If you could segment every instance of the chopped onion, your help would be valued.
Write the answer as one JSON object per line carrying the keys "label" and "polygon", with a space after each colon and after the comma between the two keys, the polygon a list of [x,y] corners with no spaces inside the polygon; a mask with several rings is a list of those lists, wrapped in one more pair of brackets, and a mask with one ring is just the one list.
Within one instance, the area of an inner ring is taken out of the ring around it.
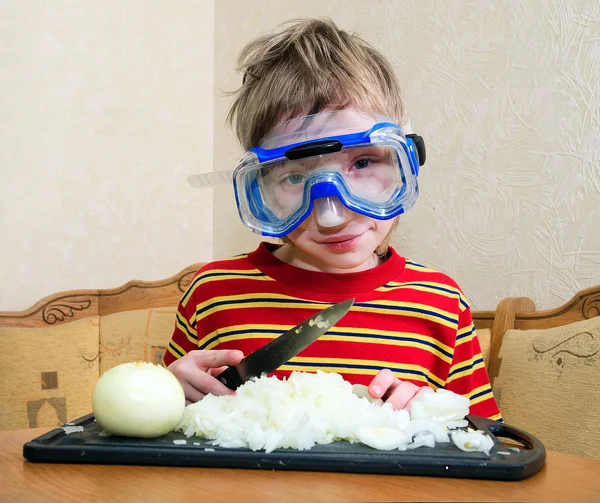
{"label": "chopped onion", "polygon": [[237,389],[236,395],[220,396],[207,395],[202,401],[187,406],[177,428],[188,437],[195,435],[206,438],[211,444],[229,448],[247,448],[269,452],[281,448],[304,450],[310,449],[316,444],[325,444],[340,440],[359,442],[379,450],[409,449],[449,442],[448,428],[466,427],[468,423],[464,418],[469,412],[469,399],[445,390],[424,394],[413,401],[413,418],[406,410],[395,410],[380,399],[372,399],[365,385],[351,385],[338,374],[320,372],[314,373],[293,372],[286,380],[263,376],[247,382]]}
{"label": "chopped onion", "polygon": [[364,426],[356,430],[356,435],[362,443],[376,449],[381,450],[406,449],[409,439],[407,434],[403,431],[396,428],[385,426],[372,427]]}
{"label": "chopped onion", "polygon": [[466,420],[445,421],[438,423],[448,429],[453,429],[464,428],[468,427],[469,423],[468,420],[464,419]]}
{"label": "chopped onion", "polygon": [[411,419],[429,419],[437,422],[441,422],[463,420],[469,412],[470,400],[466,397],[441,388],[433,393],[423,393],[411,402]]}
{"label": "chopped onion", "polygon": [[137,362],[122,364],[108,370],[99,378],[94,387],[92,397],[92,409],[97,422],[102,429],[110,434],[131,437],[151,438],[164,435],[172,430],[179,423],[185,408],[185,398],[183,390],[175,376],[167,369],[150,363]]}
{"label": "chopped onion", "polygon": [[65,432],[66,436],[73,433],[85,431],[83,426],[76,426],[71,424],[67,424],[61,427]]}
{"label": "chopped onion", "polygon": [[480,430],[476,431],[469,428],[467,431],[458,431],[452,432],[452,441],[458,448],[466,452],[472,452],[477,451],[484,452],[487,456],[494,445],[493,439]]}
{"label": "chopped onion", "polygon": [[429,433],[422,433],[420,434],[416,434],[412,443],[407,445],[407,449],[413,449],[424,446],[432,448],[436,447],[435,446],[435,439],[433,434]]}
{"label": "chopped onion", "polygon": [[199,402],[187,406],[178,428],[187,436],[197,435],[211,440],[213,444],[225,447],[242,447],[269,452],[277,448],[310,449],[316,444],[325,444],[344,439],[350,442],[358,442],[357,431],[362,427],[388,427],[398,430],[402,429],[411,421],[407,411],[394,411],[390,405],[380,406],[355,395],[351,384],[335,373],[320,372],[314,373],[293,372],[287,381],[264,376],[247,382],[236,390],[236,395],[217,397],[209,394]]}
{"label": "chopped onion", "polygon": [[364,398],[370,402],[379,405],[383,405],[384,401],[381,399],[376,399],[371,396],[368,391],[368,386],[363,385],[359,384],[353,384],[352,387],[352,391],[357,397]]}
{"label": "chopped onion", "polygon": [[445,443],[450,441],[447,431],[440,424],[428,419],[415,419],[417,420],[412,420],[404,430],[411,440],[416,435],[423,432],[431,433],[434,436],[435,442]]}

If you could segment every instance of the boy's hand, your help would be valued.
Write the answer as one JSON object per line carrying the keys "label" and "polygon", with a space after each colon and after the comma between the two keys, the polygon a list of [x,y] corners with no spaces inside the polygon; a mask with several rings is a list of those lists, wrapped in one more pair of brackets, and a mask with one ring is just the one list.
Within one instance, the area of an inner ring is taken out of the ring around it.
{"label": "boy's hand", "polygon": [[214,377],[225,370],[226,366],[239,364],[244,356],[242,352],[237,350],[193,350],[169,365],[168,369],[173,373],[183,387],[186,399],[186,405],[200,401],[206,394],[221,395],[231,395],[235,393]]}
{"label": "boy's hand", "polygon": [[395,377],[391,370],[387,369],[382,369],[374,378],[371,382],[368,387],[369,394],[376,399],[382,398],[385,403],[390,403],[395,410],[405,409],[410,411],[410,405],[412,400],[424,393],[434,392],[429,386],[424,386],[420,387],[408,381],[402,381]]}

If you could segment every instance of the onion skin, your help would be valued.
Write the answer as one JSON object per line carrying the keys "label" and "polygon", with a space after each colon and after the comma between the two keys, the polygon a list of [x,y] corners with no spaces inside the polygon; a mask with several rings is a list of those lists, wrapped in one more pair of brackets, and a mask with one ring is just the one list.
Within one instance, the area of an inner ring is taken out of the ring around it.
{"label": "onion skin", "polygon": [[154,438],[167,434],[175,428],[182,417],[185,407],[185,397],[182,387],[176,378],[169,370],[151,363],[136,362],[118,365],[104,373],[95,384],[92,396],[92,409],[98,425],[105,431],[113,435],[142,438]]}

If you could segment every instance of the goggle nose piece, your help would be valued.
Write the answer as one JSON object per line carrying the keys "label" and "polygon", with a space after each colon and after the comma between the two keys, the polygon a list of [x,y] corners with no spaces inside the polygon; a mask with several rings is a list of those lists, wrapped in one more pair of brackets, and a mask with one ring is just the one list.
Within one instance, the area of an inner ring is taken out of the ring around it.
{"label": "goggle nose piece", "polygon": [[347,221],[347,210],[344,204],[336,197],[327,196],[319,198],[314,201],[314,208],[316,221],[319,226],[324,227],[336,227],[343,224]]}

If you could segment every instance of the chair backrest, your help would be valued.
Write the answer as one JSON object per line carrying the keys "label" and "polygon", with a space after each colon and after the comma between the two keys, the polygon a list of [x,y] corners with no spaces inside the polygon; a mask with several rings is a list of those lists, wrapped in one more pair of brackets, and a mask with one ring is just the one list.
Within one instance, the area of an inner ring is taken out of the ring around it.
{"label": "chair backrest", "polygon": [[510,424],[523,429],[538,437],[549,449],[592,457],[600,458],[600,348],[600,286],[580,292],[568,302],[556,309],[543,311],[515,312],[514,327],[503,334],[493,366],[493,388],[505,421]]}
{"label": "chair backrest", "polygon": [[172,277],[161,281],[131,281],[119,288],[99,290],[79,290],[63,292],[46,297],[27,310],[16,312],[0,312],[0,353],[4,356],[0,371],[0,429],[11,429],[60,425],[91,412],[91,397],[94,384],[100,375],[113,366],[130,361],[150,361],[159,364],[173,329],[177,305],[194,274],[203,264],[194,264]]}

